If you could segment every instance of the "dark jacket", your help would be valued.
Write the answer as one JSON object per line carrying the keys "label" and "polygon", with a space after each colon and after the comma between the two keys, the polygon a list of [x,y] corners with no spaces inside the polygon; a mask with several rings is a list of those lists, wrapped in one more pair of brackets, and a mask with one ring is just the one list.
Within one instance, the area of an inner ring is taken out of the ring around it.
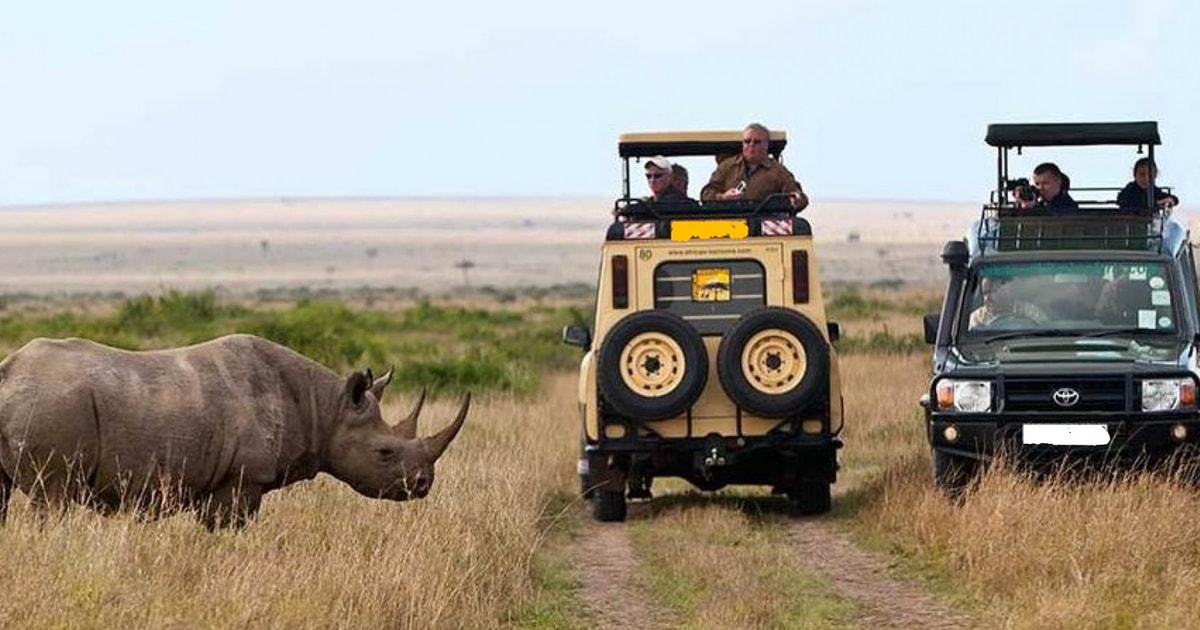
{"label": "dark jacket", "polygon": [[1147,190],[1139,186],[1136,181],[1130,181],[1119,193],[1117,197],[1117,203],[1119,207],[1133,209],[1154,209],[1159,201],[1163,199],[1170,198],[1176,206],[1179,202],[1178,197],[1167,192],[1161,188],[1155,186],[1154,205],[1148,205]]}
{"label": "dark jacket", "polygon": [[1042,200],[1034,207],[1046,210],[1050,214],[1062,214],[1079,209],[1079,204],[1069,194],[1066,190],[1061,190],[1058,195],[1049,200]]}
{"label": "dark jacket", "polygon": [[646,200],[661,203],[672,202],[689,201],[690,199],[673,187],[668,187],[657,199],[652,196],[646,198]]}

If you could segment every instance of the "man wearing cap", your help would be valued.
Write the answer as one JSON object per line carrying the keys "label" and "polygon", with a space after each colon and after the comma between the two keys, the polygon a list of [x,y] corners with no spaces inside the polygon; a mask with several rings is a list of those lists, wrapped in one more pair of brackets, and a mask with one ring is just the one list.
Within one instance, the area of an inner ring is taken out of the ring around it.
{"label": "man wearing cap", "polygon": [[758,201],[777,193],[788,193],[793,209],[798,212],[808,206],[809,200],[792,173],[780,163],[768,156],[769,130],[759,123],[753,123],[744,128],[740,155],[726,159],[720,163],[701,192],[701,199],[705,201],[724,200],[745,200]]}
{"label": "man wearing cap", "polygon": [[645,173],[651,193],[650,200],[657,202],[683,201],[687,199],[673,186],[673,164],[663,156],[655,156],[647,160],[645,167]]}

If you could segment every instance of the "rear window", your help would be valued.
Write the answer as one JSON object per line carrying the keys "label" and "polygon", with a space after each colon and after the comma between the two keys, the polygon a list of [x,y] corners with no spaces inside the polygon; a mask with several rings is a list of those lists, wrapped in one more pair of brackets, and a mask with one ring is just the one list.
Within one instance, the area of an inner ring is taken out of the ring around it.
{"label": "rear window", "polygon": [[765,273],[763,266],[756,260],[708,260],[704,261],[669,262],[661,264],[654,271],[654,307],[677,314],[693,325],[701,335],[722,335],[742,314],[766,304]]}

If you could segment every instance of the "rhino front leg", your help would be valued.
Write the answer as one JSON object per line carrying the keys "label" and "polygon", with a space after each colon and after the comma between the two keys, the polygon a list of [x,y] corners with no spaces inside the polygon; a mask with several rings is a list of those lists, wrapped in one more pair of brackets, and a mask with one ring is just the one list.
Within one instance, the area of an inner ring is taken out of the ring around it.
{"label": "rhino front leg", "polygon": [[241,528],[256,514],[261,504],[262,486],[239,483],[233,480],[215,490],[199,511],[201,520],[210,531],[220,528],[228,527]]}
{"label": "rhino front leg", "polygon": [[0,469],[0,526],[6,522],[8,507],[12,492],[13,486],[13,482],[11,478],[3,469]]}

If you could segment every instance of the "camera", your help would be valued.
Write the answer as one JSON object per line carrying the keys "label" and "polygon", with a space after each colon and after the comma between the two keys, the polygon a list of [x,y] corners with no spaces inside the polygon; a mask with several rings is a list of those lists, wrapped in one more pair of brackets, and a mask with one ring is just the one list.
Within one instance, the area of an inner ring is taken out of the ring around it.
{"label": "camera", "polygon": [[1005,191],[1015,191],[1019,200],[1031,202],[1037,199],[1037,191],[1031,184],[1027,178],[1020,178],[1012,180],[1006,180]]}

